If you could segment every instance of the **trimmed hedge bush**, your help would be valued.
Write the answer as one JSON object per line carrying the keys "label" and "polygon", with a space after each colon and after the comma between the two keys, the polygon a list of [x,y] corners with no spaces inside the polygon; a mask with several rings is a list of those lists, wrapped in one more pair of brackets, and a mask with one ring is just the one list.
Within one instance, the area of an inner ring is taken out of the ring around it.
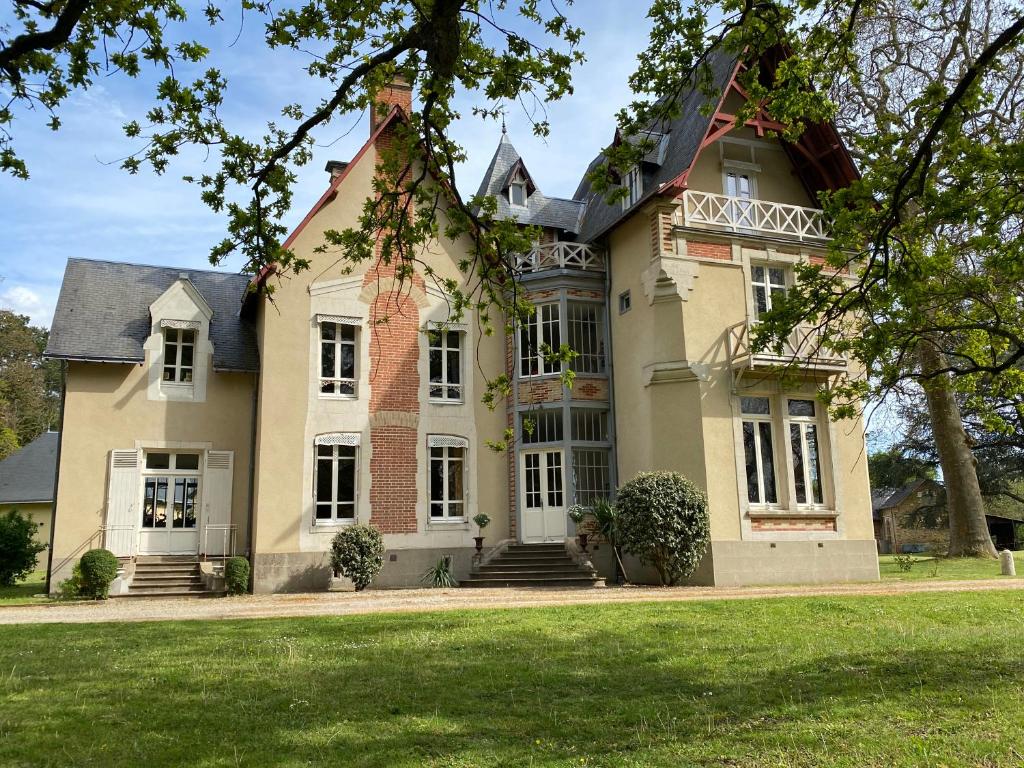
{"label": "trimmed hedge bush", "polygon": [[663,585],[673,585],[692,574],[706,551],[709,538],[709,514],[706,494],[681,475],[673,472],[641,473],[618,490],[616,502],[618,543],[626,550],[657,570]]}
{"label": "trimmed hedge bush", "polygon": [[249,561],[245,558],[241,557],[232,557],[226,562],[224,572],[225,582],[228,594],[233,595],[238,595],[245,594],[248,590],[250,567]]}
{"label": "trimmed hedge bush", "polygon": [[116,557],[109,551],[105,549],[94,549],[86,552],[82,557],[79,564],[81,572],[81,595],[98,599],[104,599],[108,597],[110,584],[116,578],[119,563]]}
{"label": "trimmed hedge bush", "polygon": [[331,566],[336,574],[341,574],[351,579],[357,592],[363,590],[380,571],[383,565],[384,544],[380,532],[368,525],[352,525],[338,532],[333,538],[331,548]]}
{"label": "trimmed hedge bush", "polygon": [[37,555],[47,546],[37,542],[35,538],[36,526],[29,517],[16,510],[12,510],[0,517],[0,585],[11,586],[33,572],[37,566]]}

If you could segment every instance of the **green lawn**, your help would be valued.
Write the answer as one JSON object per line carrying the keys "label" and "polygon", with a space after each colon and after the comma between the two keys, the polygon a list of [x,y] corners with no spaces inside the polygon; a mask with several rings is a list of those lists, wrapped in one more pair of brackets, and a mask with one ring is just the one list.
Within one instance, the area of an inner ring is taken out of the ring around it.
{"label": "green lawn", "polygon": [[666,766],[1019,766],[1024,758],[1024,592],[1009,592],[642,604],[279,620],[0,627],[0,765],[7,766]]}
{"label": "green lawn", "polygon": [[0,608],[11,605],[19,605],[45,602],[47,598],[35,598],[34,595],[44,593],[46,574],[45,570],[37,570],[24,580],[10,587],[0,586]]}
{"label": "green lawn", "polygon": [[[894,555],[879,555],[880,576],[884,580],[913,580],[930,579],[941,580],[994,579],[1007,578],[1000,575],[1000,565],[998,560],[992,560],[973,558],[935,558],[925,555],[911,555],[913,562],[910,571],[903,571],[897,566]],[[1014,552],[1015,567],[1018,578],[1024,578],[1024,551]]]}

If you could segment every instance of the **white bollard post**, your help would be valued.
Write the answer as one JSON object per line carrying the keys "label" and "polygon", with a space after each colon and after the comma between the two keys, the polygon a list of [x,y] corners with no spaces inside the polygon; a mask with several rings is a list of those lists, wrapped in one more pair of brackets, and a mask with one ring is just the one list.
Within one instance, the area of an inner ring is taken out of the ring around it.
{"label": "white bollard post", "polygon": [[1016,576],[1013,554],[1010,550],[1003,550],[1000,554],[1001,575],[1006,576]]}

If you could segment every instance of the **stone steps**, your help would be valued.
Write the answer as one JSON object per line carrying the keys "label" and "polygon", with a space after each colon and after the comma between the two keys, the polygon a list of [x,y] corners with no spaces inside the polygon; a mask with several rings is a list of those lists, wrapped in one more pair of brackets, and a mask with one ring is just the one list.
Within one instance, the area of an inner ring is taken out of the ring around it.
{"label": "stone steps", "polygon": [[208,597],[221,596],[225,592],[207,590],[205,580],[200,571],[198,559],[174,556],[138,557],[133,577],[125,597]]}
{"label": "stone steps", "polygon": [[604,587],[605,581],[593,569],[581,566],[569,555],[562,543],[548,544],[514,544],[488,563],[475,567],[468,578],[459,583],[464,587],[474,588],[497,587],[560,587],[583,588]]}

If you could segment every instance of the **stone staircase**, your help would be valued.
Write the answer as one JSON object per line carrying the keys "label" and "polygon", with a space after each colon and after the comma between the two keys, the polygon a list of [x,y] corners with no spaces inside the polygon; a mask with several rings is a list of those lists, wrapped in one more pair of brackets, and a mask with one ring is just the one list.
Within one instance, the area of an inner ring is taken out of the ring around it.
{"label": "stone staircase", "polygon": [[474,567],[469,577],[459,583],[461,587],[605,587],[605,580],[592,568],[579,565],[568,553],[563,543],[546,544],[512,544],[503,552],[485,564]]}
{"label": "stone staircase", "polygon": [[197,557],[155,556],[141,556],[137,559],[134,575],[130,583],[126,597],[208,597],[224,595],[224,592],[208,590],[200,571],[199,563]]}

